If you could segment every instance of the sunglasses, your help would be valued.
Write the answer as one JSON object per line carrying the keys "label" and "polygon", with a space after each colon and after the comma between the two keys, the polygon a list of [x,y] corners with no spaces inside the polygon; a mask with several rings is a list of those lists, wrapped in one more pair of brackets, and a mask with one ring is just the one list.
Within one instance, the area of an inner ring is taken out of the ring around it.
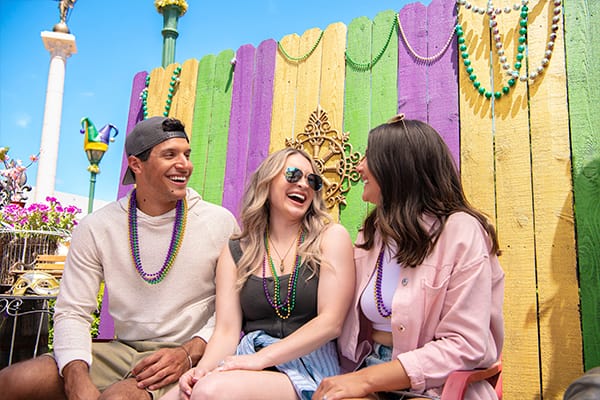
{"label": "sunglasses", "polygon": [[[303,171],[296,167],[288,167],[284,174],[286,181],[290,183],[295,183],[299,181],[304,175]],[[309,186],[315,191],[321,190],[323,183],[322,179],[319,175],[312,173],[306,175],[306,179]]]}

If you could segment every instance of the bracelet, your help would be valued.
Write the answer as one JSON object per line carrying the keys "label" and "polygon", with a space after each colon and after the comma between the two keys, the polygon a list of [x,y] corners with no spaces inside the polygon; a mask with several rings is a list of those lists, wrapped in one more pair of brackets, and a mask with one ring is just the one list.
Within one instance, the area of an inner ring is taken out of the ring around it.
{"label": "bracelet", "polygon": [[183,346],[179,346],[186,354],[187,357],[190,365],[189,369],[193,368],[193,362],[189,352]]}

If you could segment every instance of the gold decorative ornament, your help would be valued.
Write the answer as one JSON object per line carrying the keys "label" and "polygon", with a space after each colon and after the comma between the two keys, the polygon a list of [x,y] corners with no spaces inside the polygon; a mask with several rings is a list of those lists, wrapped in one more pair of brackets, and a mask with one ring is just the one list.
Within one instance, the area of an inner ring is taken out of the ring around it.
{"label": "gold decorative ornament", "polygon": [[180,9],[180,16],[182,16],[186,13],[188,6],[186,0],[155,0],[154,5],[158,12],[162,14],[164,8],[168,6],[178,6]]}
{"label": "gold decorative ornament", "polygon": [[353,151],[352,146],[349,142],[349,133],[340,132],[330,125],[327,112],[319,105],[316,110],[311,113],[303,132],[297,134],[295,138],[287,138],[285,142],[286,147],[301,149],[311,155],[317,166],[318,172],[323,177],[323,197],[329,210],[338,205],[346,205],[346,199],[345,194],[351,189],[351,182],[359,182],[360,176],[356,170],[362,154]]}

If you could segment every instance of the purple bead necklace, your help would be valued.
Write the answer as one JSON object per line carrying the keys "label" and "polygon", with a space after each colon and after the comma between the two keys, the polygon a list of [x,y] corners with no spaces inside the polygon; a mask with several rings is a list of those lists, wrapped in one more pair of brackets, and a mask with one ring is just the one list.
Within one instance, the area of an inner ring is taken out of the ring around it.
{"label": "purple bead necklace", "polygon": [[181,246],[185,229],[187,217],[187,203],[185,198],[177,201],[176,206],[176,214],[170,243],[167,255],[162,267],[159,271],[152,273],[148,273],[144,270],[141,262],[138,231],[136,190],[134,189],[131,194],[129,202],[128,215],[129,237],[130,249],[133,261],[137,271],[143,280],[150,284],[157,284],[163,280],[171,268]]}
{"label": "purple bead necklace", "polygon": [[376,265],[376,279],[374,287],[374,296],[378,311],[381,316],[385,318],[391,318],[392,311],[385,306],[383,299],[382,291],[383,269],[384,245],[382,248],[378,257]]}
{"label": "purple bead necklace", "polygon": [[[288,283],[288,290],[285,300],[281,302],[280,287],[280,281],[276,271],[275,265],[271,256],[268,242],[268,226],[265,232],[264,241],[266,250],[262,270],[262,275],[263,289],[267,300],[279,318],[284,319],[288,319],[295,306],[296,292],[297,282],[299,273],[298,272],[301,265],[301,258],[298,253],[298,249],[304,240],[304,232],[300,228],[296,249],[295,265]],[[270,295],[267,284],[266,269],[267,264],[269,264],[274,282],[274,300]]]}

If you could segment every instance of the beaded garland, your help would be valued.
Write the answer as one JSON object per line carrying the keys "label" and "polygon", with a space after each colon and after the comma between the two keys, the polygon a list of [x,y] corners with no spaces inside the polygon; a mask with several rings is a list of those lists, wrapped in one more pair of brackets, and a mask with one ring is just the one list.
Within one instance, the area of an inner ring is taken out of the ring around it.
{"label": "beaded garland", "polygon": [[[562,10],[562,0],[551,0],[554,6],[551,30],[542,61],[537,68],[532,68],[532,72],[520,74],[527,51],[527,30],[529,6],[529,0],[521,0],[521,4],[516,3],[512,7],[494,8],[492,0],[488,0],[487,9],[474,6],[466,0],[456,0],[457,6],[461,6],[475,13],[488,16],[490,28],[499,62],[509,78],[507,82],[500,91],[487,90],[478,79],[471,64],[467,50],[466,40],[460,22],[456,27],[460,54],[469,77],[478,93],[488,99],[494,98],[498,100],[504,95],[508,95],[512,87],[516,84],[517,80],[523,82],[535,80],[549,64],[557,34],[559,28],[560,14]],[[501,40],[501,36],[496,19],[496,16],[502,13],[510,13],[512,9],[520,12],[518,45],[514,63],[512,67],[508,61]]]}
{"label": "beaded garland", "polygon": [[[288,291],[285,299],[281,302],[280,285],[280,281],[276,271],[275,265],[270,254],[268,239],[268,228],[266,229],[264,239],[266,251],[262,269],[262,275],[263,289],[267,300],[279,318],[286,319],[290,317],[291,313],[295,306],[297,282],[301,263],[301,258],[298,253],[297,248],[303,243],[305,235],[302,230],[299,236],[297,243],[295,265],[288,283]],[[267,284],[266,268],[269,263],[274,282],[274,300],[270,295]]]}
{"label": "beaded garland", "polygon": [[290,61],[295,62],[302,62],[309,58],[316,49],[323,37],[324,33],[322,30],[318,38],[310,50],[303,55],[299,57],[294,57],[288,54],[287,52],[280,41],[277,42],[278,48],[278,49],[285,58]]}
{"label": "beaded garland", "polygon": [[135,267],[141,278],[149,284],[156,284],[161,282],[165,277],[171,268],[181,246],[185,230],[187,217],[187,202],[185,198],[177,201],[176,206],[176,214],[168,252],[162,267],[159,271],[152,273],[145,272],[142,265],[140,256],[138,230],[137,229],[137,209],[136,190],[134,189],[131,194],[129,202],[128,214],[129,236],[130,250]]}
{"label": "beaded garland", "polygon": [[[169,90],[165,104],[163,116],[168,118],[172,103],[172,99],[175,93],[177,85],[180,81],[179,77],[181,72],[182,66],[177,66],[174,70],[169,85]],[[150,75],[146,75],[145,86],[141,93],[140,97],[142,101],[143,119],[148,119],[148,107],[147,103],[148,97],[148,88],[150,84]]]}
{"label": "beaded garland", "polygon": [[400,34],[409,52],[415,59],[419,61],[427,64],[435,61],[441,57],[447,50],[452,42],[453,37],[456,32],[456,27],[453,27],[447,40],[438,53],[428,57],[419,55],[410,44],[402,26],[399,12],[396,15],[396,20]]}
{"label": "beaded garland", "polygon": [[374,296],[377,307],[378,312],[382,317],[387,318],[391,318],[392,311],[385,306],[383,299],[382,289],[383,271],[383,266],[384,248],[383,245],[378,257],[376,265],[376,281],[374,287]]}

